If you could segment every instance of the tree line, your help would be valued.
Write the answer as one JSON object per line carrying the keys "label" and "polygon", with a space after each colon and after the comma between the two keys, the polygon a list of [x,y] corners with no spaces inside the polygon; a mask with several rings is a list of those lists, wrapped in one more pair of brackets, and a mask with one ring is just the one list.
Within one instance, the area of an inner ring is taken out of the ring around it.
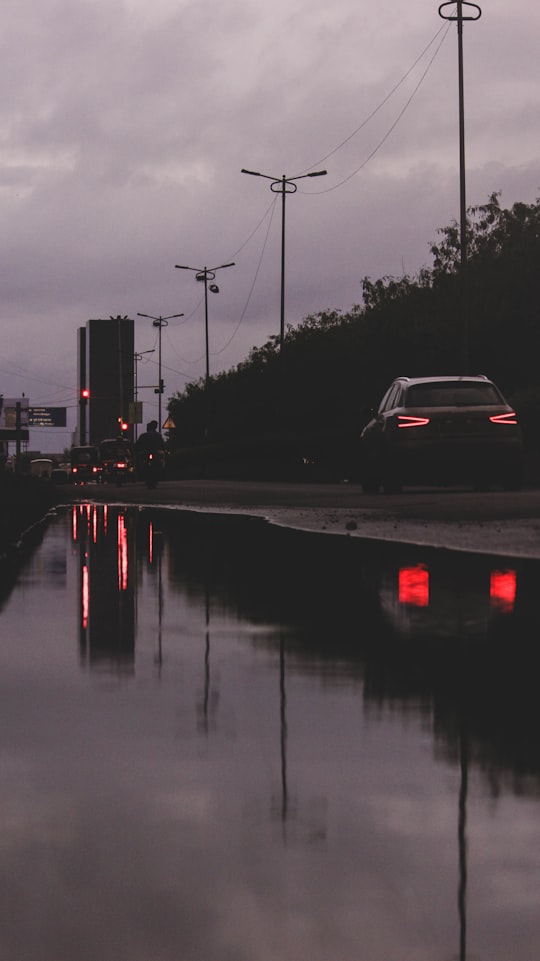
{"label": "tree line", "polygon": [[310,470],[323,474],[347,474],[352,468],[355,443],[372,407],[376,406],[390,381],[399,374],[413,376],[459,373],[484,373],[494,380],[519,412],[530,457],[537,457],[540,404],[539,360],[540,356],[540,199],[533,204],[517,203],[507,210],[501,206],[499,193],[493,193],[485,204],[468,208],[466,291],[469,339],[469,370],[461,369],[461,336],[460,229],[456,221],[438,231],[438,239],[429,246],[433,264],[414,275],[361,280],[362,301],[346,312],[326,308],[287,328],[282,354],[277,335],[252,350],[246,359],[230,370],[193,384],[169,399],[168,410],[176,426],[169,434],[172,462],[197,474],[203,462],[208,473],[236,476],[290,476]]}

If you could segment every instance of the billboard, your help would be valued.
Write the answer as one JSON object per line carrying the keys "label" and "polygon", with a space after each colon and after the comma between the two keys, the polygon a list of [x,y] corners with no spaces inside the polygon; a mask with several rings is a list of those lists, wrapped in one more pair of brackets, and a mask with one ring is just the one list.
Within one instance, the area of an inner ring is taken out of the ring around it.
{"label": "billboard", "polygon": [[27,397],[17,398],[7,398],[0,394],[0,440],[16,440],[17,434],[17,405],[20,405],[20,423],[19,440],[27,441],[29,439],[28,428],[28,412],[29,402]]}
{"label": "billboard", "polygon": [[0,429],[12,429],[14,432],[16,428],[17,404],[20,404],[21,412],[20,427],[28,428],[28,413],[29,401],[27,397],[17,398],[6,398],[0,395]]}

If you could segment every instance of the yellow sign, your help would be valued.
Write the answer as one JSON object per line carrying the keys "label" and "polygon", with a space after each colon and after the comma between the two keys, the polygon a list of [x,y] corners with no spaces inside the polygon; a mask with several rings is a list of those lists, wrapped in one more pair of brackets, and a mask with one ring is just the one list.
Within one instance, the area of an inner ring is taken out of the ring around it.
{"label": "yellow sign", "polygon": [[162,429],[166,430],[175,429],[175,424],[173,420],[169,415],[166,420],[162,425]]}

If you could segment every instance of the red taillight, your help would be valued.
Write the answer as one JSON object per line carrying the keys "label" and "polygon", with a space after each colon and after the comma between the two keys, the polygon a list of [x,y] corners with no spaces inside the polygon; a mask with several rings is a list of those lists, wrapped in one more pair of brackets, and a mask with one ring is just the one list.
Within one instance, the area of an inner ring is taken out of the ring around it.
{"label": "red taillight", "polygon": [[76,468],[78,467],[72,467],[72,473],[76,474],[78,469]]}
{"label": "red taillight", "polygon": [[491,422],[496,424],[511,425],[517,425],[517,417],[516,413],[512,411],[504,414],[494,415],[489,418]]}
{"label": "red taillight", "polygon": [[428,570],[424,564],[419,564],[413,567],[407,567],[399,569],[398,582],[398,595],[400,603],[416,607],[427,607],[429,604],[429,574]]}
{"label": "red taillight", "polygon": [[398,428],[416,427],[420,427],[429,424],[430,419],[426,417],[412,416],[402,415],[398,415]]}
{"label": "red taillight", "polygon": [[491,572],[490,581],[490,597],[492,606],[502,613],[512,613],[515,605],[517,586],[517,573],[513,570],[496,570]]}
{"label": "red taillight", "polygon": [[97,473],[99,469],[97,466],[93,466],[92,468],[92,472],[95,473]]}
{"label": "red taillight", "polygon": [[153,454],[151,453],[149,453],[148,458],[150,461],[153,460]]}
{"label": "red taillight", "polygon": [[122,468],[126,468],[127,466],[126,462],[120,461],[119,460],[116,464],[116,467],[120,469]]}

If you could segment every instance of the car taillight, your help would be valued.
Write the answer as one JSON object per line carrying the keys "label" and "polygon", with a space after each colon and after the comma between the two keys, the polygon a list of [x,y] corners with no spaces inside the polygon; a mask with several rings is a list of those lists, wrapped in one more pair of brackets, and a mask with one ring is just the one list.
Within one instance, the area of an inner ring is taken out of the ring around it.
{"label": "car taillight", "polygon": [[399,428],[418,427],[424,426],[430,423],[430,418],[425,417],[402,415],[398,415],[397,419]]}
{"label": "car taillight", "polygon": [[517,425],[518,422],[516,413],[512,411],[504,414],[494,415],[489,418],[491,422],[496,424],[511,425]]}
{"label": "car taillight", "polygon": [[119,468],[124,468],[127,466],[126,462],[122,461],[118,461],[116,464],[116,467]]}
{"label": "car taillight", "polygon": [[76,474],[78,470],[78,468],[76,467],[72,467],[72,473]]}
{"label": "car taillight", "polygon": [[95,473],[97,473],[99,469],[97,466],[93,466],[92,468],[92,472]]}

